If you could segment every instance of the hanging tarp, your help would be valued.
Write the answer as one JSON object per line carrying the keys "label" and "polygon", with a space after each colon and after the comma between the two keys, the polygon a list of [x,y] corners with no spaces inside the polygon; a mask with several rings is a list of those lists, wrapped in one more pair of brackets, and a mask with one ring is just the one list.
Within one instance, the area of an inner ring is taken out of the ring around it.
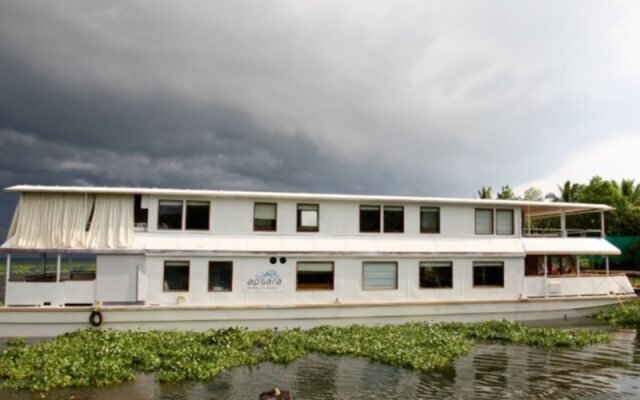
{"label": "hanging tarp", "polygon": [[34,249],[77,248],[125,248],[130,245],[133,237],[133,196],[129,195],[58,193],[31,193],[22,193],[14,214],[8,237],[12,247]]}

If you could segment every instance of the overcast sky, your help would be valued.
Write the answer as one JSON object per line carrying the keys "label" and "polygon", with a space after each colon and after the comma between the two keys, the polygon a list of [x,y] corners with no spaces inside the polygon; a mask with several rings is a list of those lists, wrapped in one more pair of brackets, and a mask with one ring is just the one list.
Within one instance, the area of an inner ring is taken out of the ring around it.
{"label": "overcast sky", "polygon": [[[479,187],[509,185],[520,191],[533,184],[547,192],[566,179],[585,181],[595,174],[614,179],[640,177],[640,2],[592,1],[325,1],[64,1],[0,0],[0,184],[78,184],[447,196],[473,197]],[[0,194],[0,233],[6,231],[16,196]]]}

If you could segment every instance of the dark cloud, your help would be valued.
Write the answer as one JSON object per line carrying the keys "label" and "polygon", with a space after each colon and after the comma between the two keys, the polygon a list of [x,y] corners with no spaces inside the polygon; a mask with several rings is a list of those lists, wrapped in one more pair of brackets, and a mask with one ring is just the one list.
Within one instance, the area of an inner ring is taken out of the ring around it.
{"label": "dark cloud", "polygon": [[[570,156],[606,138],[637,131],[639,123],[634,105],[640,103],[640,62],[636,45],[638,7],[585,2],[513,4],[509,2],[348,2],[265,1],[113,2],[0,0],[0,186],[24,183],[164,186],[202,188],[470,196],[482,185],[521,184],[552,174]],[[14,195],[1,194],[0,233],[7,228]]]}

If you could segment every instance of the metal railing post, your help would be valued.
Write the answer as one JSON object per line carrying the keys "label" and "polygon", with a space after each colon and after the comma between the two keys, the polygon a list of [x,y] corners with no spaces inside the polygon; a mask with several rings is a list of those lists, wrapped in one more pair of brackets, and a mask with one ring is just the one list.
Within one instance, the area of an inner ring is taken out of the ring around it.
{"label": "metal railing post", "polygon": [[548,282],[547,275],[548,277],[547,264],[547,255],[544,255],[544,296],[545,298],[548,297],[547,291],[548,289]]}

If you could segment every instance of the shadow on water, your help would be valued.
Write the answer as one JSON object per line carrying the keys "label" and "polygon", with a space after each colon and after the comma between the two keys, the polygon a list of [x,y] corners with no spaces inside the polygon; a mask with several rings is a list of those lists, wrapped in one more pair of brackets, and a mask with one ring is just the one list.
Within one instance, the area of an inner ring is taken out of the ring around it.
{"label": "shadow on water", "polygon": [[[622,330],[614,332],[614,339],[609,343],[578,349],[546,350],[534,347],[480,343],[448,369],[426,373],[397,368],[362,359],[314,354],[285,366],[266,363],[253,367],[241,367],[222,373],[217,379],[207,382],[190,382],[179,384],[158,384],[152,375],[140,375],[136,381],[102,389],[67,389],[54,391],[46,396],[52,399],[100,400],[113,399],[256,399],[258,394],[275,386],[291,390],[294,399],[371,399],[375,398],[440,399],[496,399],[500,398],[533,399],[559,398],[564,399],[632,399],[640,396],[640,336],[636,330]],[[0,398],[10,400],[36,399],[40,397],[26,392],[0,391]]]}

